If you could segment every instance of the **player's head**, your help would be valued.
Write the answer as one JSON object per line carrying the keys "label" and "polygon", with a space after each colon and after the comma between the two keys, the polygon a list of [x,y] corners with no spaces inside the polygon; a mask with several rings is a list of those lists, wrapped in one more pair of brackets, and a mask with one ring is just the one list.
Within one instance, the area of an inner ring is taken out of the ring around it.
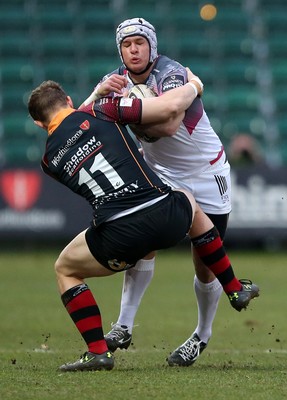
{"label": "player's head", "polygon": [[28,103],[28,110],[30,114],[34,121],[38,121],[42,123],[47,127],[50,121],[52,115],[62,109],[73,105],[70,98],[58,83],[50,80],[47,81],[45,81],[33,90],[29,98]]}
{"label": "player's head", "polygon": [[148,41],[150,49],[150,53],[149,62],[146,69],[146,71],[156,58],[158,56],[157,49],[157,39],[155,30],[154,26],[144,19],[142,18],[134,18],[123,21],[117,28],[116,31],[116,42],[119,54],[122,61],[124,63],[123,57],[122,56],[121,45],[124,39],[128,37],[135,36],[142,36]]}

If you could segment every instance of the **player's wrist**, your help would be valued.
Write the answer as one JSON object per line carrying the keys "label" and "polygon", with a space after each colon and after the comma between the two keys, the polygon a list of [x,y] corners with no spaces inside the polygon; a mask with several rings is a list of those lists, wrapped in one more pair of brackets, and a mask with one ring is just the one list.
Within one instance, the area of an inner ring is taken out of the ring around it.
{"label": "player's wrist", "polygon": [[195,96],[196,98],[198,95],[198,88],[195,83],[194,83],[190,81],[190,82],[187,83],[187,85],[191,86],[193,88]]}
{"label": "player's wrist", "polygon": [[189,82],[190,84],[195,86],[197,91],[197,94],[195,95],[201,95],[203,91],[204,86],[202,82],[199,77],[195,76],[191,78]]}
{"label": "player's wrist", "polygon": [[93,93],[93,97],[95,101],[99,99],[101,96],[99,93],[98,89],[96,88]]}
{"label": "player's wrist", "polygon": [[91,94],[83,103],[81,106],[82,108],[82,106],[86,106],[95,101],[101,97],[99,94],[97,89],[95,89]]}

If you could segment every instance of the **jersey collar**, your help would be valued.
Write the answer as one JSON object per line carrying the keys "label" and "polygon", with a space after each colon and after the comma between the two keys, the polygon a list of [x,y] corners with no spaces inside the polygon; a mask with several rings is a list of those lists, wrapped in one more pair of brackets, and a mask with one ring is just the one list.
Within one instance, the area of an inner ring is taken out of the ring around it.
{"label": "jersey collar", "polygon": [[54,131],[66,117],[75,111],[75,109],[71,108],[65,108],[58,112],[54,118],[51,121],[48,127],[48,135],[51,135]]}

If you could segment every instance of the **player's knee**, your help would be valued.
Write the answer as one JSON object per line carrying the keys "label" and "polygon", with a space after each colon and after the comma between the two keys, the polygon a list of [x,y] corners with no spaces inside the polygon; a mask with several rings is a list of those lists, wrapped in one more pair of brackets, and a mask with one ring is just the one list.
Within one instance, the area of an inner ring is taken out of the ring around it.
{"label": "player's knee", "polygon": [[58,257],[54,265],[55,272],[57,276],[66,274],[67,268],[69,265],[69,255],[67,251],[63,250]]}
{"label": "player's knee", "polygon": [[61,274],[63,270],[63,264],[61,256],[61,254],[57,259],[54,265],[54,269],[57,276]]}

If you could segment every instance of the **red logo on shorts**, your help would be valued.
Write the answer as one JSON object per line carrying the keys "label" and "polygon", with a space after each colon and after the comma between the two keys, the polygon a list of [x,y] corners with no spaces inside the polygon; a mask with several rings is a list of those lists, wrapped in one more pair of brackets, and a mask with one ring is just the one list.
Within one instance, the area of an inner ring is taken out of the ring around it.
{"label": "red logo on shorts", "polygon": [[90,124],[88,120],[85,120],[80,126],[81,129],[84,130],[88,130],[90,128]]}
{"label": "red logo on shorts", "polygon": [[11,171],[6,171],[0,175],[0,186],[3,197],[10,207],[15,209],[19,211],[23,211],[29,208],[31,208],[36,201],[38,199],[41,187],[41,178],[39,173],[35,171],[19,170],[15,170]]}

